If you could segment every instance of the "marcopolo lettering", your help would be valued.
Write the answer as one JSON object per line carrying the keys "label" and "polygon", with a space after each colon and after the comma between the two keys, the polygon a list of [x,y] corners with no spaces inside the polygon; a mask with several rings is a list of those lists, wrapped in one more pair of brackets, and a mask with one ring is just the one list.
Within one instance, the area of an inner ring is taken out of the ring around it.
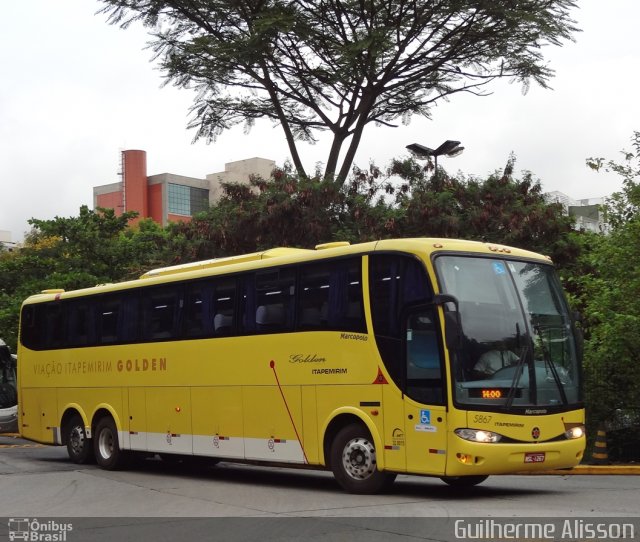
{"label": "marcopolo lettering", "polygon": [[351,333],[341,333],[340,338],[344,340],[349,340],[364,341],[364,342],[368,341],[368,337],[367,335]]}

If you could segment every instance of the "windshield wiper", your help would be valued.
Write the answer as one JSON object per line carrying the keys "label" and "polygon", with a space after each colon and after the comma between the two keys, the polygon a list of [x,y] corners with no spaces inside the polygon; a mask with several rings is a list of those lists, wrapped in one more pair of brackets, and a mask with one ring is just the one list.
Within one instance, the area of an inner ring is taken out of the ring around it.
{"label": "windshield wiper", "polygon": [[[510,409],[515,398],[518,385],[522,374],[522,370],[526,359],[526,355],[529,348],[528,345],[529,341],[526,341],[524,346],[521,347],[518,360],[512,381],[505,404],[505,409]],[[520,338],[521,338],[519,325],[516,321],[516,332],[517,344],[520,345]]]}
{"label": "windshield wiper", "polygon": [[540,344],[544,358],[545,366],[549,368],[560,394],[563,404],[568,404],[568,402],[563,384],[558,373],[556,365],[551,356],[549,351],[546,346],[542,334],[542,330],[539,324],[535,324],[534,328],[540,340]]}
{"label": "windshield wiper", "polygon": [[521,348],[519,357],[514,374],[505,405],[506,409],[510,409],[515,398],[518,385],[523,371],[522,371],[525,361],[527,352],[529,349],[526,345]]}

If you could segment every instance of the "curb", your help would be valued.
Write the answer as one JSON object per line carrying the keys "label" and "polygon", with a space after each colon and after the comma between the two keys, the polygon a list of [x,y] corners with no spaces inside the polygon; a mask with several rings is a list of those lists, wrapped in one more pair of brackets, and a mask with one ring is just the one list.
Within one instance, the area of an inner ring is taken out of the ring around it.
{"label": "curb", "polygon": [[640,475],[640,465],[579,465],[571,469],[565,469],[542,471],[532,471],[518,473],[524,475],[554,475],[561,476],[584,475]]}

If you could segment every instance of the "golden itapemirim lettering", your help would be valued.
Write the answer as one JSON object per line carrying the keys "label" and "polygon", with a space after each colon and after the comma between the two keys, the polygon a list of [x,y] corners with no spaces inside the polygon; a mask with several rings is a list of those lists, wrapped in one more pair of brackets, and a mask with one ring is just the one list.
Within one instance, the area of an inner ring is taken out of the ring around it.
{"label": "golden itapemirim lettering", "polygon": [[124,371],[129,372],[154,371],[166,371],[167,367],[167,362],[166,358],[144,358],[140,359],[136,359],[118,360],[116,365],[119,373]]}

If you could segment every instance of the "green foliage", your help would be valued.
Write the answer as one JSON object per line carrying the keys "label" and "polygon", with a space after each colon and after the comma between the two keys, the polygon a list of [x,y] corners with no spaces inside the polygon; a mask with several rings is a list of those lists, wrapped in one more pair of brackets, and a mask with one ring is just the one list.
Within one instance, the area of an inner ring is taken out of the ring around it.
{"label": "green foliage", "polygon": [[636,131],[632,137],[632,143],[633,151],[620,151],[624,159],[624,163],[619,163],[612,160],[607,161],[603,158],[587,158],[587,166],[596,171],[602,170],[615,173],[621,177],[623,186],[621,191],[613,193],[606,201],[604,208],[606,222],[613,228],[623,227],[629,221],[638,216],[640,209],[640,132]]}
{"label": "green foliage", "polygon": [[411,159],[395,162],[384,172],[372,164],[367,170],[355,168],[347,183],[341,186],[321,177],[311,179],[299,176],[288,170],[278,170],[270,180],[254,179],[249,186],[230,184],[224,185],[225,195],[217,205],[190,222],[174,226],[172,233],[184,240],[178,261],[189,261],[254,251],[275,246],[312,247],[319,243],[335,240],[358,242],[382,238],[422,236],[464,238],[512,245],[548,254],[561,264],[574,259],[579,245],[571,239],[572,219],[563,215],[560,205],[547,203],[542,194],[540,184],[527,172],[522,180],[515,180],[508,175],[493,175],[485,180],[449,177],[442,170],[435,175]]}
{"label": "green foliage", "polygon": [[605,211],[610,228],[608,235],[592,235],[589,241],[589,249],[583,251],[573,276],[579,302],[583,308],[588,340],[585,351],[585,369],[588,418],[592,427],[603,422],[615,425],[617,418],[636,418],[640,412],[640,153],[640,132],[635,132],[632,139],[634,152],[623,151],[624,162],[606,161],[601,158],[588,160],[588,165],[595,170],[604,169],[622,176],[623,189],[606,200]]}
{"label": "green foliage", "polygon": [[640,410],[640,295],[640,216],[635,216],[624,225],[617,228],[601,243],[590,257],[590,263],[598,272],[585,280],[586,298],[586,314],[589,336],[585,352],[585,371],[590,418],[595,426],[597,421],[611,421],[617,410]]}
{"label": "green foliage", "polygon": [[387,215],[394,212],[383,202],[372,202],[378,192],[378,187],[364,175],[356,173],[353,179],[342,187],[327,179],[300,177],[287,170],[276,170],[270,180],[253,178],[248,185],[224,184],[224,197],[207,212],[195,217],[191,222],[174,225],[171,233],[182,238],[184,252],[179,255],[180,262],[237,254],[279,246],[287,246],[312,248],[317,244],[336,239],[352,241],[371,239],[384,232]]}
{"label": "green foliage", "polygon": [[65,218],[57,217],[51,220],[30,219],[33,229],[19,250],[0,253],[0,335],[15,352],[20,305],[24,299],[45,289],[60,288],[67,290],[77,289],[134,277],[153,265],[166,264],[171,245],[168,240],[168,233],[151,220],[143,220],[136,227],[128,228],[128,222],[138,213],[126,213],[118,217],[112,209],[98,209],[94,211],[82,206],[78,216]]}
{"label": "green foliage", "polygon": [[[126,256],[120,243],[120,236],[126,228],[129,220],[138,214],[130,211],[117,218],[113,209],[105,209],[89,210],[87,206],[82,206],[78,217],[61,218],[57,217],[51,220],[31,219],[29,222],[34,228],[28,238],[22,255],[26,257],[32,256],[40,260],[46,259],[47,277],[61,277],[70,272],[81,271],[85,277],[92,277],[94,282],[106,282],[118,279],[125,274],[127,262]],[[56,282],[52,282],[49,287],[54,288],[64,287]]]}
{"label": "green foliage", "polygon": [[527,171],[519,181],[510,176],[516,159],[511,156],[504,174],[495,173],[485,180],[463,176],[451,178],[441,171],[431,175],[427,168],[421,168],[412,160],[394,161],[389,173],[398,175],[406,184],[402,184],[397,198],[403,213],[399,228],[403,236],[424,236],[462,238],[510,245],[546,254],[561,266],[575,258],[579,246],[571,238],[573,220],[564,215],[561,205],[547,203],[543,196],[540,183]]}
{"label": "green foliage", "polygon": [[545,88],[553,74],[540,52],[545,45],[559,46],[577,30],[568,14],[577,2],[573,0],[521,0],[517,2],[465,0],[430,2],[402,2],[382,0],[295,0],[102,0],[109,22],[126,26],[137,19],[151,30],[155,52],[169,83],[198,90],[190,126],[198,129],[196,137],[214,138],[239,122],[250,128],[258,117],[268,119],[282,127],[298,175],[306,176],[296,141],[313,141],[318,131],[331,131],[333,139],[326,161],[325,175],[345,182],[366,125],[392,126],[399,120],[406,123],[413,114],[429,117],[433,104],[461,91],[481,95],[486,85],[499,78],[522,82],[525,88],[532,80]]}

